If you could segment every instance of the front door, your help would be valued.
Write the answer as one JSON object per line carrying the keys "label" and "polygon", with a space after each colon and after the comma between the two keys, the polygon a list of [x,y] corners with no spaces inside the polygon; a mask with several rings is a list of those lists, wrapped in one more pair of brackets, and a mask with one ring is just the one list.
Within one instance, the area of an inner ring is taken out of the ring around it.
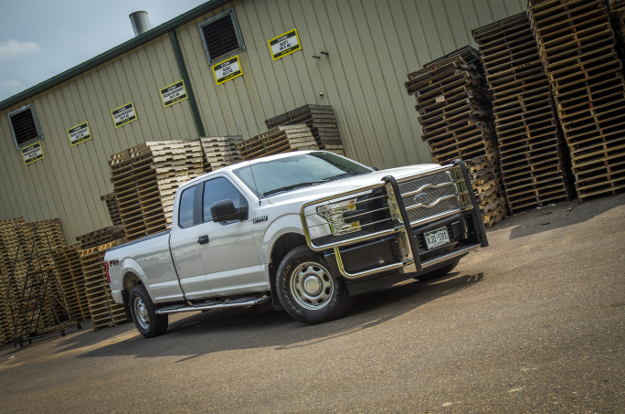
{"label": "front door", "polygon": [[248,215],[247,219],[227,222],[213,222],[209,208],[216,202],[228,199],[232,200],[237,209],[244,207],[249,209],[249,202],[227,177],[218,177],[203,182],[202,207],[202,223],[198,227],[200,237],[207,237],[198,246],[211,291],[213,297],[237,293],[267,290],[268,286],[261,271],[260,259],[252,233],[252,222]]}

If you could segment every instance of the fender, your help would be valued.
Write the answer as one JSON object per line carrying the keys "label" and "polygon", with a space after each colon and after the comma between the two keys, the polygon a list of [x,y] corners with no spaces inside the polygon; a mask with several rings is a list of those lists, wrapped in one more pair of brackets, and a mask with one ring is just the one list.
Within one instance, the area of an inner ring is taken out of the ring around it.
{"label": "fender", "polygon": [[119,277],[115,281],[111,280],[111,294],[116,303],[123,304],[121,291],[122,291],[124,284],[124,280],[129,273],[132,273],[139,277],[150,295],[149,285],[146,282],[147,278],[141,266],[132,258],[126,258],[121,261],[118,273]]}
{"label": "fender", "polygon": [[283,235],[289,233],[295,233],[304,236],[301,221],[299,214],[292,213],[281,216],[269,224],[264,233],[260,250],[261,259],[262,263],[270,263],[272,250],[276,241]]}

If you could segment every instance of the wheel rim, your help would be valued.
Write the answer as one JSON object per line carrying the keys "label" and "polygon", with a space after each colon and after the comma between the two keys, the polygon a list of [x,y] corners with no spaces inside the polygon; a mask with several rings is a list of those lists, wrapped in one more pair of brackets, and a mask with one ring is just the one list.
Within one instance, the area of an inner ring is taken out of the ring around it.
{"label": "wheel rim", "polygon": [[319,310],[325,307],[330,301],[334,293],[335,288],[335,284],[334,280],[327,269],[317,263],[311,262],[306,262],[299,265],[294,271],[290,283],[290,287],[292,295],[297,303],[302,307],[309,310]]}
{"label": "wheel rim", "polygon": [[134,301],[134,305],[135,315],[137,322],[143,329],[149,329],[149,319],[147,307],[144,301],[140,297],[136,297]]}

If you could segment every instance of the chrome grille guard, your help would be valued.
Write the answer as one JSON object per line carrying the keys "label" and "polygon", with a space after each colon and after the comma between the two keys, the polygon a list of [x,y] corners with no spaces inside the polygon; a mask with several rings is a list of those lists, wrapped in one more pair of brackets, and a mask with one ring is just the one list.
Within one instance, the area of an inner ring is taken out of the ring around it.
{"label": "chrome grille guard", "polygon": [[[456,160],[451,164],[397,180],[391,175],[383,177],[380,183],[335,195],[314,200],[303,204],[300,210],[300,216],[307,244],[314,251],[326,251],[333,248],[341,275],[351,279],[359,278],[373,274],[402,268],[413,264],[418,272],[422,272],[423,268],[449,258],[459,256],[479,247],[487,247],[488,244],[478,202],[474,193],[466,166],[461,160]],[[377,189],[382,189],[386,194],[361,201],[356,201],[354,205],[365,203],[377,198],[385,198],[388,206],[383,208],[355,215],[354,217],[388,209],[390,218],[362,225],[361,228],[386,222],[393,223],[390,228],[334,242],[317,245],[311,237],[311,227],[328,226],[332,235],[342,235],[334,231],[332,220],[321,224],[309,224],[308,217],[320,215],[318,211],[306,214],[306,208],[316,205],[323,205],[331,201],[336,204],[349,200],[368,191],[372,192]],[[412,227],[431,223],[454,215],[472,210],[475,217],[476,228],[479,243],[461,248],[445,255],[422,264],[419,255],[420,251],[416,239],[413,235]],[[339,248],[390,235],[395,235],[404,251],[402,258],[399,262],[385,265],[353,274],[346,271]],[[416,204],[409,207],[411,209],[423,208],[427,209],[432,208],[445,199],[457,198],[458,202],[457,208],[435,214],[426,218],[410,221],[403,201],[404,197],[415,196],[429,188],[440,188],[455,185],[455,192],[441,197],[428,204]],[[427,184],[405,194],[400,193],[399,184],[446,172],[450,174],[451,181],[439,184]]]}

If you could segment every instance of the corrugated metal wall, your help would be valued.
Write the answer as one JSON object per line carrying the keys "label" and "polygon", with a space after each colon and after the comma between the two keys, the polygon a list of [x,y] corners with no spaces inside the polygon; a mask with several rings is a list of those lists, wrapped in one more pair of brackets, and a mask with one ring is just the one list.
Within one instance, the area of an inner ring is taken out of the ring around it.
{"label": "corrugated metal wall", "polygon": [[[427,145],[420,140],[421,129],[417,122],[414,97],[408,96],[403,86],[407,73],[419,69],[425,63],[473,42],[471,30],[525,10],[525,0],[291,0],[258,0],[234,3],[247,51],[239,55],[245,76],[216,87],[196,25],[205,19],[226,9],[215,11],[179,29],[179,35],[193,84],[205,86],[196,90],[206,130],[217,134],[235,134],[240,130],[244,137],[250,137],[266,130],[263,120],[308,103],[332,105],[338,116],[339,126],[348,156],[370,165],[382,168],[431,161]],[[267,40],[294,28],[298,29],[303,50],[276,61],[271,60],[268,50]]]}
{"label": "corrugated metal wall", "polygon": [[[225,9],[218,10],[178,29],[178,35],[206,130],[209,135],[242,135],[246,138],[267,130],[263,120],[308,103],[332,105],[337,113],[339,125],[348,156],[381,168],[430,161],[429,150],[421,140],[414,98],[407,95],[403,86],[407,73],[419,69],[424,63],[472,42],[471,30],[524,10],[525,0],[236,0],[234,4],[247,50],[239,55],[245,75],[216,87],[196,24]],[[111,224],[100,196],[112,191],[107,163],[110,155],[144,141],[197,137],[188,101],[163,109],[158,89],[181,79],[169,38],[164,36],[33,98],[45,138],[43,145],[46,159],[26,167],[14,145],[5,111],[0,114],[0,219],[24,216],[27,221],[60,218],[69,243],[77,236]],[[276,61],[270,58],[267,40],[294,28],[298,28],[303,50]],[[139,121],[114,130],[110,111],[130,101],[134,101]],[[70,148],[66,129],[88,120],[95,139]]]}
{"label": "corrugated metal wall", "polygon": [[[27,222],[60,217],[68,242],[74,243],[76,236],[111,225],[105,205],[99,196],[112,192],[108,162],[110,155],[148,140],[163,140],[197,137],[188,100],[163,109],[158,90],[181,79],[169,37],[163,36],[147,44],[59,86],[34,97],[29,101],[34,103],[45,139],[42,143],[45,158],[28,166],[24,165],[21,154],[16,148],[10,130],[7,113],[22,106],[18,105],[0,114],[0,176],[0,219],[24,216]],[[134,101],[138,120],[115,130],[110,111],[130,101]],[[74,147],[70,146],[67,129],[88,120],[93,139]]]}

